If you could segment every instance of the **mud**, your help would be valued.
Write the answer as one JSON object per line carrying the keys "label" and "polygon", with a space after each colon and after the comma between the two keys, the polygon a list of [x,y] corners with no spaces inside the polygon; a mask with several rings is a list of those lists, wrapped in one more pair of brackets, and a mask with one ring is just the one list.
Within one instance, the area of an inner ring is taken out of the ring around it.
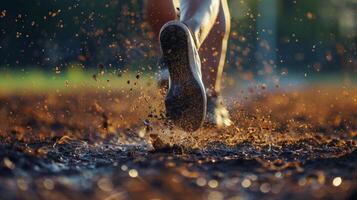
{"label": "mud", "polygon": [[357,199],[357,89],[352,87],[311,87],[293,91],[262,91],[257,94],[230,94],[236,98],[227,98],[234,126],[221,130],[210,128],[204,128],[194,133],[186,133],[168,125],[163,118],[162,95],[152,91],[135,90],[118,92],[80,91],[73,93],[54,92],[49,94],[4,94],[0,96],[0,199],[262,199]]}

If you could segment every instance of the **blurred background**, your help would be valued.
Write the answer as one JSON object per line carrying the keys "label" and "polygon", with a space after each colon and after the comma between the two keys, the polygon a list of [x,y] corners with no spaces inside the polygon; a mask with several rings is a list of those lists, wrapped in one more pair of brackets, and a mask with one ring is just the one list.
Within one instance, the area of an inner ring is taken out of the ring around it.
{"label": "blurred background", "polygon": [[[93,72],[109,72],[120,76],[123,71],[132,71],[136,73],[151,74],[155,73],[157,59],[159,52],[156,38],[147,23],[143,19],[143,0],[69,0],[65,1],[53,0],[14,0],[0,2],[0,89],[3,90],[17,84],[28,82],[15,81],[17,76],[30,76],[34,74],[37,80],[50,79],[67,80],[69,73],[78,74],[70,77],[79,80],[96,78]],[[357,0],[238,0],[229,0],[232,19],[232,27],[225,73],[232,74],[231,79],[239,79],[249,81],[263,79],[268,76],[276,82],[285,77],[289,79],[329,76],[340,77],[352,83],[356,79],[357,67]]]}

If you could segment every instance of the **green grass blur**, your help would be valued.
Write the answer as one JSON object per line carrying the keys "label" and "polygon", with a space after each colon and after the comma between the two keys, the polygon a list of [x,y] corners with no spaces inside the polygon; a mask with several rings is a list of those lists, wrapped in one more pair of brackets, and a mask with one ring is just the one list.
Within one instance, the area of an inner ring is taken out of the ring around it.
{"label": "green grass blur", "polygon": [[42,70],[8,70],[0,72],[0,94],[34,93],[41,93],[60,92],[64,93],[69,92],[74,92],[80,90],[98,90],[109,91],[128,90],[137,88],[142,89],[149,85],[152,85],[153,76],[149,74],[139,74],[132,72],[123,73],[98,71],[94,70],[85,70],[78,66],[74,65],[66,70],[62,71],[47,72]]}

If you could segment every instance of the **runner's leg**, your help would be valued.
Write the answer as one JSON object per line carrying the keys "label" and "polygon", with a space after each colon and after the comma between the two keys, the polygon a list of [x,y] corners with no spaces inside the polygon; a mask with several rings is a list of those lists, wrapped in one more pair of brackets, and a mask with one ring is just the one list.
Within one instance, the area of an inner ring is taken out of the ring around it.
{"label": "runner's leg", "polygon": [[222,0],[219,9],[219,13],[214,25],[211,30],[206,39],[203,43],[199,51],[201,59],[202,64],[202,68],[203,80],[207,88],[210,92],[219,93],[221,89],[221,83],[222,75],[226,57],[227,47],[227,42],[229,37],[230,29],[230,15],[228,7],[226,0]]}

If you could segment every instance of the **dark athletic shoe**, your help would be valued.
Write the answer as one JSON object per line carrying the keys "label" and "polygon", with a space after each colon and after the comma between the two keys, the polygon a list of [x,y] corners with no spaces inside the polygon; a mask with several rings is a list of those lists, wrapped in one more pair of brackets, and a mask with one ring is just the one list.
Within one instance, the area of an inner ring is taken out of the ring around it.
{"label": "dark athletic shoe", "polygon": [[172,21],[165,24],[160,31],[160,41],[163,61],[167,67],[169,72],[169,89],[165,100],[166,114],[169,120],[175,125],[186,131],[194,131],[202,126],[206,115],[206,106],[207,102],[206,97],[205,88],[202,81],[201,68],[201,63],[194,40],[190,31],[186,25],[177,21]]}
{"label": "dark athletic shoe", "polygon": [[230,115],[223,102],[223,98],[219,95],[208,95],[207,98],[207,114],[205,124],[206,127],[210,127],[223,128],[231,126],[233,124],[231,120],[230,119]]}

